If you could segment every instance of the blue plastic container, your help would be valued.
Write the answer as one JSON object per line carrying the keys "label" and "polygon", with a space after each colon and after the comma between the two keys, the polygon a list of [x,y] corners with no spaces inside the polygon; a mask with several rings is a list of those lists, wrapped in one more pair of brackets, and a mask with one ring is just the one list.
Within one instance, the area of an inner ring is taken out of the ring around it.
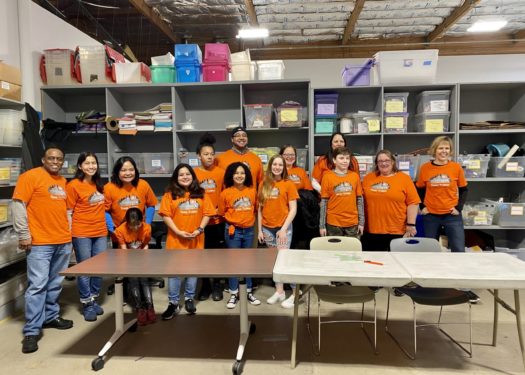
{"label": "blue plastic container", "polygon": [[197,44],[175,44],[175,65],[179,65],[181,63],[187,64],[190,63],[197,63],[202,64],[202,52]]}
{"label": "blue plastic container", "polygon": [[201,82],[201,65],[197,63],[190,63],[188,64],[178,64],[175,66],[177,75],[177,82]]}

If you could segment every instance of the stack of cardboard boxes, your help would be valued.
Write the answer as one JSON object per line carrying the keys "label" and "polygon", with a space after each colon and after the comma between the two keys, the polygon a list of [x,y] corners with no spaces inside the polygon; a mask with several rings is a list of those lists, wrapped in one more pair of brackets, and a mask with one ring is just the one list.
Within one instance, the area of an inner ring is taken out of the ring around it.
{"label": "stack of cardboard boxes", "polygon": [[21,74],[20,69],[6,64],[0,61],[0,98],[4,98],[13,100],[17,101],[21,101]]}

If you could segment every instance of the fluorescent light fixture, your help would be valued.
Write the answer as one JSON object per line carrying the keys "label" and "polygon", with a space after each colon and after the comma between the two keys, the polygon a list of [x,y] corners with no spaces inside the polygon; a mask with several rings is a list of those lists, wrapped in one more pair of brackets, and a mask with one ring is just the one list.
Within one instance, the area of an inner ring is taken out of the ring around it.
{"label": "fluorescent light fixture", "polygon": [[504,27],[507,23],[507,21],[505,20],[486,20],[482,21],[478,21],[474,23],[471,27],[466,30],[469,32],[492,32],[497,31]]}
{"label": "fluorescent light fixture", "polygon": [[262,28],[252,28],[250,29],[240,29],[236,37],[239,38],[244,39],[248,39],[263,38],[268,37],[269,33],[268,29]]}

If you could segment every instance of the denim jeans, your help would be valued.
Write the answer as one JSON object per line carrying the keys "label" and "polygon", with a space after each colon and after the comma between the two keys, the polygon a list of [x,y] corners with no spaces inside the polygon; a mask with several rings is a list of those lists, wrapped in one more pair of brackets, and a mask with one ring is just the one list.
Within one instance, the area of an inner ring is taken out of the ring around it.
{"label": "denim jeans", "polygon": [[293,233],[292,225],[290,225],[286,233],[286,244],[278,246],[277,243],[277,232],[281,229],[280,227],[274,228],[270,228],[263,226],[262,229],[266,246],[269,247],[276,247],[284,249],[289,249],[291,244]]}
{"label": "denim jeans", "polygon": [[173,304],[178,306],[180,294],[180,290],[182,282],[185,278],[185,288],[184,295],[185,299],[193,299],[195,295],[197,284],[197,277],[188,277],[184,278],[178,277],[169,277],[168,280],[168,301]]}
{"label": "denim jeans", "polygon": [[[72,240],[76,258],[78,263],[82,262],[104,251],[107,247],[107,240],[105,235],[101,237],[86,238],[84,237],[73,237],[73,240]],[[77,280],[77,284],[81,303],[87,303],[99,296],[102,282],[102,278],[100,277],[78,276]]]}
{"label": "denim jeans", "polygon": [[31,250],[27,253],[27,266],[28,286],[25,293],[25,317],[26,321],[23,331],[23,335],[38,335],[44,323],[54,320],[59,316],[60,307],[58,303],[64,277],[59,275],[60,272],[66,269],[69,263],[71,252],[71,243],[56,245],[40,245],[32,246]]}
{"label": "denim jeans", "polygon": [[[244,228],[236,228],[233,236],[229,236],[229,230],[230,224],[226,223],[225,226],[224,237],[227,248],[251,248],[253,244],[254,236],[254,227]],[[235,294],[238,292],[239,280],[238,278],[229,278],[229,285],[230,293]],[[253,283],[252,278],[246,277],[247,292],[251,292]]]}
{"label": "denim jeans", "polygon": [[465,252],[465,236],[462,215],[453,215],[449,214],[445,215],[440,215],[428,214],[423,216],[423,220],[425,235],[425,237],[430,238],[439,239],[440,229],[443,226],[445,234],[448,238],[448,245],[452,252]]}

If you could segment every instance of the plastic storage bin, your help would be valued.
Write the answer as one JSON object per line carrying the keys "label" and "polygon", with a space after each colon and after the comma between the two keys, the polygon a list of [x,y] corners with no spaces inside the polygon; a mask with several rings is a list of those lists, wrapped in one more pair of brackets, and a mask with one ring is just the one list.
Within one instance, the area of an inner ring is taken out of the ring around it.
{"label": "plastic storage bin", "polygon": [[255,80],[256,76],[256,62],[239,62],[237,63],[232,63],[231,68],[231,81],[242,81]]}
{"label": "plastic storage bin", "polygon": [[381,130],[381,123],[379,113],[366,112],[364,113],[355,113],[352,115],[353,121],[353,133],[360,134],[379,133]]}
{"label": "plastic storage bin", "polygon": [[0,109],[0,144],[10,145],[15,146],[20,146],[22,143],[22,123],[23,111],[19,111],[10,109]]}
{"label": "plastic storage bin", "polygon": [[346,65],[342,72],[342,82],[344,86],[370,86],[370,71],[373,64],[373,60],[369,60],[363,65]]}
{"label": "plastic storage bin", "polygon": [[496,224],[501,226],[516,227],[525,227],[525,203],[515,203],[499,202],[497,206],[496,214],[493,221],[495,225]]}
{"label": "plastic storage bin", "polygon": [[71,175],[75,174],[75,173],[77,169],[77,164],[78,158],[80,154],[76,153],[66,153],[64,156],[64,160],[61,171],[61,174]]}
{"label": "plastic storage bin", "polygon": [[316,117],[314,121],[315,121],[315,134],[332,134],[336,129],[337,123],[337,119],[336,115],[331,117]]}
{"label": "plastic storage bin", "polygon": [[356,160],[357,159],[359,167],[359,172],[361,179],[369,173],[374,169],[374,156],[356,155],[355,156]]}
{"label": "plastic storage bin", "polygon": [[300,148],[296,149],[296,162],[297,166],[306,169],[307,161],[308,149],[304,148]]}
{"label": "plastic storage bin", "polygon": [[150,65],[152,80],[153,83],[176,83],[176,71],[175,66],[171,65]]}
{"label": "plastic storage bin", "polygon": [[4,228],[0,233],[0,268],[12,262],[25,257],[25,251],[18,251],[18,237],[16,233],[13,228]]}
{"label": "plastic storage bin", "polygon": [[144,154],[140,153],[116,153],[113,162],[114,162],[119,158],[123,156],[128,156],[132,158],[135,162],[139,173],[143,174],[145,173],[144,160]]}
{"label": "plastic storage bin", "polygon": [[174,168],[173,163],[173,153],[143,153],[144,161],[145,174],[168,174],[172,173]]}
{"label": "plastic storage bin", "polygon": [[264,60],[262,61],[257,61],[258,79],[261,80],[278,80],[284,78],[284,74],[285,66],[282,60]]}
{"label": "plastic storage bin", "polygon": [[202,52],[197,44],[175,44],[175,64],[179,66],[179,63],[187,64],[202,63]]}
{"label": "plastic storage bin", "polygon": [[448,132],[449,130],[449,126],[450,112],[425,112],[415,115],[416,125],[417,132],[431,133]]}
{"label": "plastic storage bin", "polygon": [[113,67],[115,74],[116,83],[146,83],[151,81],[151,73],[148,66],[142,63],[138,62],[134,62],[132,63],[114,63]]}
{"label": "plastic storage bin", "polygon": [[497,208],[497,203],[479,202],[466,202],[462,211],[463,221],[465,225],[474,226],[481,226],[492,225],[494,216],[496,212]]}
{"label": "plastic storage bin", "polygon": [[303,122],[303,107],[299,105],[295,105],[291,104],[289,105],[285,104],[276,108],[276,115],[277,125],[279,128],[284,127],[301,127]]}
{"label": "plastic storage bin", "polygon": [[218,63],[209,63],[205,62],[202,66],[203,72],[203,82],[210,82],[227,81],[228,79],[229,68],[227,63],[220,64]]}
{"label": "plastic storage bin", "polygon": [[448,112],[450,107],[449,106],[450,96],[451,90],[437,90],[435,91],[424,91],[418,95],[417,100],[417,113],[436,112]]}
{"label": "plastic storage bin", "polygon": [[100,45],[96,46],[78,46],[78,53],[80,68],[80,72],[82,84],[94,84],[113,83],[111,79],[106,74],[106,52],[104,46]]}
{"label": "plastic storage bin", "polygon": [[408,111],[407,107],[409,92],[400,92],[398,93],[384,93],[384,112],[388,114],[395,113],[404,113]]}
{"label": "plastic storage bin", "polygon": [[209,63],[223,63],[225,62],[229,64],[231,62],[229,45],[225,43],[206,43],[205,46],[204,62]]}
{"label": "plastic storage bin", "polygon": [[11,221],[11,209],[10,205],[11,201],[10,199],[0,199],[0,224],[2,224]]}
{"label": "plastic storage bin", "polygon": [[314,112],[316,116],[319,115],[323,116],[328,115],[337,115],[337,109],[339,93],[319,93],[315,95],[315,103]]}
{"label": "plastic storage bin", "polygon": [[177,82],[200,82],[201,78],[201,65],[197,63],[189,63],[187,64],[176,64]]}
{"label": "plastic storage bin", "polygon": [[108,154],[106,153],[97,153],[98,165],[98,169],[100,172],[100,174],[105,174],[109,173],[108,156]]}
{"label": "plastic storage bin", "polygon": [[513,241],[502,239],[495,239],[495,252],[499,252],[506,253],[523,261],[525,261],[525,244],[523,241],[519,244]]}
{"label": "plastic storage bin", "polygon": [[244,106],[245,120],[246,128],[270,128],[271,124],[273,109],[273,104],[245,104]]}
{"label": "plastic storage bin", "polygon": [[424,50],[383,51],[376,53],[374,57],[376,62],[377,72],[379,80],[382,85],[399,84],[423,84],[432,83],[435,81],[438,59],[438,49],[427,49]]}
{"label": "plastic storage bin", "polygon": [[180,163],[184,163],[189,165],[192,167],[196,167],[201,165],[200,159],[196,152],[180,151],[178,154],[178,162]]}
{"label": "plastic storage bin", "polygon": [[27,287],[27,278],[26,267],[23,262],[19,262],[19,264],[10,265],[8,269],[3,269],[0,278],[0,306],[4,306],[11,301],[23,296],[25,291]]}
{"label": "plastic storage bin", "polygon": [[407,133],[408,113],[401,113],[397,114],[384,114],[384,127],[386,133]]}
{"label": "plastic storage bin", "polygon": [[491,155],[481,154],[470,154],[468,155],[458,155],[457,162],[463,167],[466,178],[486,178],[488,166]]}
{"label": "plastic storage bin", "polygon": [[414,179],[415,181],[419,165],[419,155],[396,155],[396,164],[398,169],[404,173],[410,176],[413,181]]}
{"label": "plastic storage bin", "polygon": [[525,173],[525,156],[518,157],[512,157],[507,160],[503,157],[491,157],[489,164],[489,175],[492,177],[519,177],[523,178]]}
{"label": "plastic storage bin", "polygon": [[232,64],[240,63],[244,63],[251,62],[251,58],[250,53],[248,48],[247,50],[235,53],[230,54],[230,57]]}
{"label": "plastic storage bin", "polygon": [[12,180],[11,175],[12,162],[8,160],[0,160],[0,185],[8,185],[10,184]]}
{"label": "plastic storage bin", "polygon": [[69,85],[78,83],[74,74],[74,51],[67,49],[44,49],[46,83],[49,85]]}

